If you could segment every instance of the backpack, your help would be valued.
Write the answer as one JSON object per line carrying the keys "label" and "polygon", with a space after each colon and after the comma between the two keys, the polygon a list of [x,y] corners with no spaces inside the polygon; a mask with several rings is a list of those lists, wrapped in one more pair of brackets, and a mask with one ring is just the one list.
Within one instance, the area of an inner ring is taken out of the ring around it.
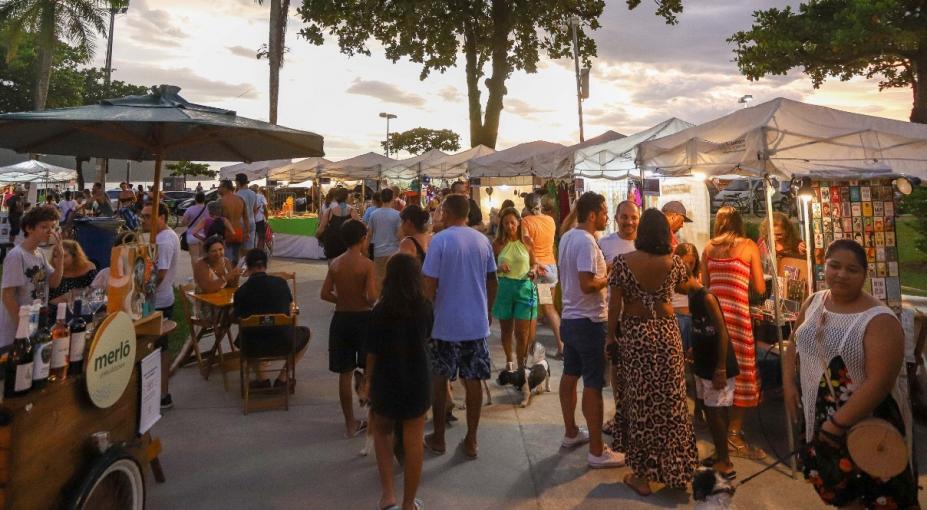
{"label": "backpack", "polygon": [[341,236],[341,226],[352,217],[347,212],[347,206],[342,204],[340,208],[343,214],[340,216],[336,216],[330,211],[330,216],[329,221],[322,235],[322,241],[325,257],[329,260],[333,259],[347,251],[347,247]]}

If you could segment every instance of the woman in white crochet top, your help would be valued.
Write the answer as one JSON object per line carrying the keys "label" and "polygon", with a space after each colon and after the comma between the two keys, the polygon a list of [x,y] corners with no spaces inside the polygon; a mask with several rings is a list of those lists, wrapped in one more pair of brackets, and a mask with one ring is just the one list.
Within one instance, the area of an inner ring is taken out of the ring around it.
{"label": "woman in white crochet top", "polygon": [[877,479],[860,470],[849,455],[845,438],[847,431],[863,419],[875,416],[890,421],[907,439],[911,437],[910,414],[906,393],[898,378],[903,361],[904,337],[900,323],[891,310],[862,289],[869,271],[865,250],[855,241],[845,239],[833,242],[825,253],[825,279],[828,289],[812,295],[803,305],[793,339],[785,360],[788,373],[795,373],[796,357],[800,360],[800,388],[791,377],[784,381],[785,404],[792,417],[803,416],[805,427],[803,457],[805,475],[825,503],[842,508],[918,508],[917,486],[911,467],[889,480]]}

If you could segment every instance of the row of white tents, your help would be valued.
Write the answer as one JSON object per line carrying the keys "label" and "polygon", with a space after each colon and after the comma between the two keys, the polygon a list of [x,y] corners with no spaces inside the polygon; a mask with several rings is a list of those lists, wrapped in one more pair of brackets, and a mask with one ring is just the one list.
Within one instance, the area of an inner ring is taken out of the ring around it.
{"label": "row of white tents", "polygon": [[787,179],[797,175],[837,178],[900,174],[915,176],[927,181],[927,125],[857,114],[782,98],[778,98],[696,126],[676,118],[669,119],[641,132],[627,136],[611,131],[580,144],[570,146],[544,141],[532,141],[497,152],[481,145],[453,155],[434,150],[409,159],[395,160],[372,152],[335,162],[318,157],[296,162],[276,161],[234,165],[220,169],[222,178],[230,178],[242,171],[253,179],[265,178],[296,183],[323,177],[349,180],[368,179],[412,179],[421,176],[437,179],[455,179],[465,177],[508,177],[531,176],[546,178],[582,177],[592,179],[620,179],[643,172],[665,176],[700,175],[766,175]]}
{"label": "row of white tents", "polygon": [[33,183],[68,183],[77,179],[77,171],[65,168],[36,160],[28,160],[16,164],[0,167],[0,183],[6,184]]}

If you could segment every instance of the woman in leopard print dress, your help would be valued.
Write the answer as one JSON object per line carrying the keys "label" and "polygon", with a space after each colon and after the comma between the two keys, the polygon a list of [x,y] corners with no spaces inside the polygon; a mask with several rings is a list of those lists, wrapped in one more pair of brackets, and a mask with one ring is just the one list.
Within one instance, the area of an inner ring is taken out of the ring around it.
{"label": "woman in leopard print dress", "polygon": [[673,291],[688,293],[688,273],[680,258],[671,254],[669,226],[664,214],[651,208],[643,214],[635,243],[636,251],[618,257],[612,269],[609,283],[611,288],[608,343],[618,345],[608,350],[617,352],[617,371],[621,390],[618,398],[623,411],[620,422],[616,424],[615,449],[626,453],[627,462],[634,473],[625,477],[624,482],[639,494],[645,496],[651,493],[649,483],[654,482],[677,488],[684,488],[691,480],[697,465],[697,452],[693,428],[687,407],[682,341],[671,303]]}

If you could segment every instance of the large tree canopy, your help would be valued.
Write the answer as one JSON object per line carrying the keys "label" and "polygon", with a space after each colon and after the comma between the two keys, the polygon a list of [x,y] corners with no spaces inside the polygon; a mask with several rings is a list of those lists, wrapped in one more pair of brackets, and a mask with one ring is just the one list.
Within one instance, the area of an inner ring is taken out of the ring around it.
{"label": "large tree canopy", "polygon": [[910,119],[914,122],[927,123],[927,3],[923,0],[809,0],[801,4],[796,13],[789,7],[754,12],[754,24],[750,30],[737,32],[728,40],[736,45],[734,50],[740,70],[752,81],[767,75],[785,75],[791,68],[801,67],[811,78],[815,87],[819,87],[829,76],[846,81],[856,76],[878,77],[880,90],[891,87],[912,88],[914,100]]}
{"label": "large tree canopy", "polygon": [[[506,88],[504,84],[515,70],[535,73],[542,53],[553,59],[572,56],[571,32],[566,22],[574,15],[584,23],[579,32],[579,54],[587,64],[596,54],[596,44],[585,32],[597,30],[605,4],[604,0],[398,0],[387,2],[376,0],[304,0],[297,13],[308,24],[299,33],[313,44],[322,45],[326,33],[335,36],[342,52],[349,55],[370,54],[367,44],[372,38],[384,46],[387,58],[395,62],[404,57],[423,65],[419,78],[424,80],[433,71],[443,72],[455,66],[461,52],[465,58],[471,146],[482,144],[495,148]],[[676,23],[675,15],[683,10],[681,0],[656,0],[658,13],[670,23]],[[480,80],[487,75],[487,64],[490,70],[483,85],[488,94],[484,110]],[[628,0],[629,9],[636,7],[641,0]]]}
{"label": "large tree canopy", "polygon": [[[434,149],[450,152],[456,151],[460,149],[459,135],[453,131],[448,129],[436,130],[422,127],[418,127],[406,131],[389,134],[389,150],[394,153],[405,151],[415,156]],[[380,143],[385,150],[388,144],[384,141]]]}
{"label": "large tree canopy", "polygon": [[[102,69],[83,67],[91,61],[86,51],[81,48],[59,42],[54,48],[46,106],[50,108],[77,106],[96,103],[102,99],[147,93],[147,87],[128,84],[117,80],[111,82],[109,94],[104,87],[104,73]],[[19,44],[18,49],[9,61],[0,59],[0,112],[25,111],[33,109],[34,88],[36,84],[33,75],[39,57],[36,38],[33,34],[25,34]],[[0,44],[0,54],[4,48]]]}

